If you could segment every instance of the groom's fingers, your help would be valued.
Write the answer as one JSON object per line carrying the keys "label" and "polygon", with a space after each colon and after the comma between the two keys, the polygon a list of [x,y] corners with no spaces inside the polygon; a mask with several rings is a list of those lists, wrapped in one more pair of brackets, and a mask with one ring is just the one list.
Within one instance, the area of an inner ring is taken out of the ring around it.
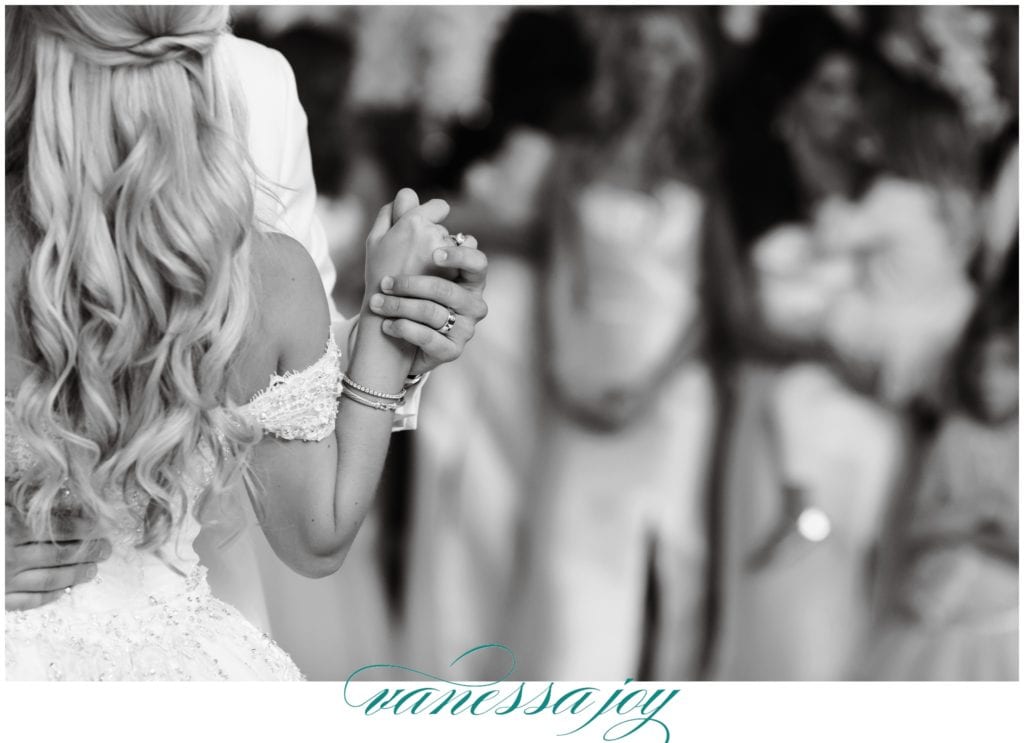
{"label": "groom's fingers", "polygon": [[[60,540],[67,541],[88,539],[95,525],[93,520],[83,515],[80,506],[55,510],[53,526],[54,537]],[[6,506],[5,511],[5,532],[8,545],[14,546],[37,542],[38,538],[27,525],[22,518],[12,506]]]}
{"label": "groom's fingers", "polygon": [[443,363],[457,359],[461,352],[461,348],[448,337],[433,329],[407,319],[388,319],[383,322],[382,327],[383,332],[392,337],[404,340],[420,349],[433,358],[439,360]]}
{"label": "groom's fingers", "polygon": [[53,602],[65,594],[63,590],[58,591],[42,592],[14,592],[5,594],[5,607],[6,611],[28,611]]}
{"label": "groom's fingers", "polygon": [[98,566],[94,563],[76,565],[54,568],[44,568],[32,569],[21,572],[11,578],[5,585],[5,590],[13,593],[32,592],[38,592],[45,593],[71,587],[91,580],[97,576]]}
{"label": "groom's fingers", "polygon": [[108,540],[102,539],[97,540],[56,543],[48,542],[41,542],[15,546],[10,562],[15,563],[19,570],[38,568],[55,568],[104,561],[110,556],[112,548]]}
{"label": "groom's fingers", "polygon": [[[479,320],[487,315],[487,307],[479,293],[468,290],[462,285],[436,276],[408,275],[392,277],[392,283],[390,288],[371,298],[371,303],[378,295],[385,301],[389,296],[428,300],[442,306],[451,308],[458,314],[463,315]],[[382,310],[394,310],[400,307],[400,303],[392,303],[382,302]]]}
{"label": "groom's fingers", "polygon": [[413,209],[419,206],[419,198],[415,191],[409,188],[402,188],[397,194],[393,202],[391,213],[391,224],[395,223],[402,217]]}

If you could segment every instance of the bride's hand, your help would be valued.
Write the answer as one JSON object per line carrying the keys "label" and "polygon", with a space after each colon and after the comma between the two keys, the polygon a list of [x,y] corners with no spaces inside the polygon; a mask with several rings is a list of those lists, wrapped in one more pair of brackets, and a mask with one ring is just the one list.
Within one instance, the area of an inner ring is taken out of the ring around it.
{"label": "bride's hand", "polygon": [[[396,213],[404,205],[418,204],[398,214],[393,214],[393,204],[388,204],[381,209],[368,236],[366,246],[365,280],[366,292],[364,303],[377,288],[385,277],[406,274],[422,274],[435,272],[437,267],[433,260],[433,251],[446,245],[447,230],[439,224],[449,213],[448,203],[440,199],[434,199],[419,205],[415,193],[408,189],[402,189],[396,197],[394,204]],[[393,215],[397,217],[392,225]]]}

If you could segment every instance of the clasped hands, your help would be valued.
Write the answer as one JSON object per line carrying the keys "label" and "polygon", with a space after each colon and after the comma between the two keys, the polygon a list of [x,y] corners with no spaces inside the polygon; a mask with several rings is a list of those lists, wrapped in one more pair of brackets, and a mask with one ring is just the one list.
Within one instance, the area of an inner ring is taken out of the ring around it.
{"label": "clasped hands", "polygon": [[439,198],[420,204],[414,190],[401,189],[393,202],[380,210],[367,238],[366,287],[363,310],[384,318],[383,333],[405,341],[418,349],[409,374],[418,375],[458,358],[475,332],[476,324],[486,317],[487,307],[482,295],[486,280],[487,258],[478,250],[475,238],[467,236],[458,244],[440,224],[449,213],[448,204]]}

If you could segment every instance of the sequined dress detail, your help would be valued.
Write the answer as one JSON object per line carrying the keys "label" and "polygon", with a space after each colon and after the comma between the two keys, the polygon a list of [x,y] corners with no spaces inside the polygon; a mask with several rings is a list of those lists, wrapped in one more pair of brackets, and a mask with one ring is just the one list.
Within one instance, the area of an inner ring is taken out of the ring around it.
{"label": "sequined dress detail", "polygon": [[[281,681],[302,680],[302,674],[287,654],[231,606],[213,596],[206,579],[206,570],[192,546],[201,529],[192,509],[213,469],[209,460],[201,460],[195,471],[185,476],[191,506],[178,520],[168,541],[158,551],[137,550],[144,498],[124,496],[126,508],[116,533],[110,535],[113,554],[99,565],[96,579],[76,586],[56,601],[34,610],[5,612],[6,680],[264,680]],[[340,351],[331,336],[322,357],[304,370],[271,377],[270,385],[240,410],[262,426],[264,432],[289,440],[318,441],[333,433],[340,389]],[[5,413],[6,480],[15,480],[32,465],[34,453],[18,432],[8,397]]]}

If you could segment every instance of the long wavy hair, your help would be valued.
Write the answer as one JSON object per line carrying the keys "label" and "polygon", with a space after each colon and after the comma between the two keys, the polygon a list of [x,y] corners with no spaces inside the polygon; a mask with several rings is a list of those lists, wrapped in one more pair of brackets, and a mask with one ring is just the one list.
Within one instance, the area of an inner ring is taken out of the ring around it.
{"label": "long wavy hair", "polygon": [[[253,173],[246,147],[244,111],[216,42],[229,29],[227,8],[206,6],[24,6],[6,9],[7,119],[8,210],[27,237],[29,256],[17,296],[18,328],[30,369],[13,402],[17,427],[35,455],[35,465],[13,485],[13,502],[35,532],[55,538],[55,516],[68,493],[102,533],[125,525],[125,513],[134,514],[139,548],[155,549],[165,543],[201,478],[200,510],[212,495],[233,488],[245,473],[246,454],[257,432],[231,409],[229,371],[241,348],[251,313],[250,244],[255,235]],[[210,476],[196,479],[200,465]]]}
{"label": "long wavy hair", "polygon": [[[554,293],[569,290],[571,307],[586,312],[594,299],[589,282],[593,259],[584,246],[579,197],[587,188],[615,177],[608,163],[628,144],[626,167],[633,171],[631,189],[650,192],[666,181],[684,182],[700,192],[708,216],[717,209],[715,191],[715,143],[707,123],[708,94],[714,78],[713,61],[715,44],[711,15],[703,8],[614,6],[581,17],[595,48],[596,70],[584,107],[587,123],[584,133],[565,144],[551,182],[546,206],[550,247],[543,259],[547,287],[542,294],[543,308],[537,334],[546,349],[543,373],[549,394],[578,422],[597,430],[611,431],[629,422],[612,412],[603,400],[580,400],[554,369],[559,350],[553,322]],[[709,268],[718,268],[725,254],[715,250],[707,217],[701,221],[701,246],[697,281],[701,307],[699,321],[686,324],[664,361],[646,379],[638,380],[630,394],[652,405],[666,380],[688,359],[707,353],[706,320],[714,289],[708,279]],[[566,288],[552,282],[561,258],[571,268]],[[678,34],[675,39],[656,36],[651,30]],[[651,91],[652,80],[661,87],[656,98]],[[644,128],[637,130],[637,122],[649,116]],[[717,281],[725,272],[716,270],[713,277]]]}
{"label": "long wavy hair", "polygon": [[[660,55],[659,65],[667,70],[670,80],[654,130],[645,133],[646,140],[641,151],[642,167],[651,185],[664,178],[683,177],[700,187],[711,170],[713,146],[705,113],[708,92],[713,84],[712,56],[714,43],[709,13],[699,8],[633,7],[606,8],[586,19],[595,42],[597,71],[585,109],[589,124],[588,143],[600,162],[600,153],[627,136],[640,111],[651,104],[646,98],[645,81],[650,76],[649,61],[636,64],[640,53]],[[689,41],[688,48],[667,49],[645,37],[645,26],[677,27]]]}

